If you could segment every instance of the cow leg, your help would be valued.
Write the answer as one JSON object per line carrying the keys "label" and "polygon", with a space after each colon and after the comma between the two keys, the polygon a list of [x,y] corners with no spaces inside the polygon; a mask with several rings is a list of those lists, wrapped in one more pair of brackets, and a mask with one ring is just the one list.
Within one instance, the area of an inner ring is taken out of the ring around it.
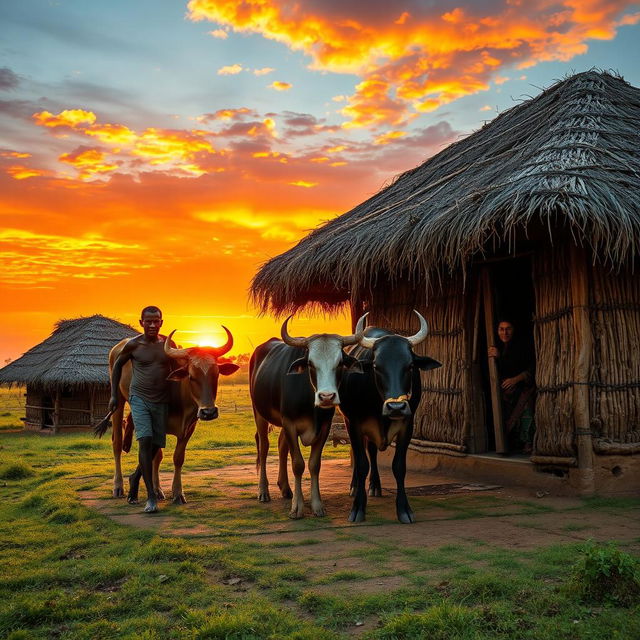
{"label": "cow leg", "polygon": [[176,446],[174,452],[173,460],[174,464],[174,473],[172,486],[173,504],[186,504],[186,498],[183,491],[181,471],[184,463],[186,447],[196,427],[197,419],[190,425],[182,430],[183,435],[177,438]]}
{"label": "cow leg", "polygon": [[286,433],[290,450],[292,469],[295,479],[294,486],[294,490],[289,517],[293,519],[298,519],[304,517],[304,499],[302,491],[302,477],[305,467],[304,459],[301,453],[295,426],[290,424],[288,425],[284,424],[283,429]]}
{"label": "cow leg", "polygon": [[363,438],[358,434],[354,433],[350,433],[350,438],[353,452],[356,478],[356,490],[351,512],[348,518],[349,522],[361,522],[365,520],[367,499],[367,494],[365,488],[366,478],[369,471],[369,464],[364,445]]}
{"label": "cow leg", "polygon": [[268,502],[271,500],[269,490],[269,485],[266,470],[266,462],[269,449],[269,444],[268,431],[269,423],[254,410],[254,418],[256,425],[256,432],[255,436],[257,451],[257,469],[259,476],[258,499],[261,502]]}
{"label": "cow leg", "polygon": [[121,462],[123,435],[123,423],[124,403],[121,402],[112,416],[112,447],[114,458],[113,497],[124,497],[124,492],[123,479]]}
{"label": "cow leg", "polygon": [[293,497],[293,493],[290,487],[288,475],[288,462],[289,446],[286,435],[285,430],[281,428],[278,440],[278,446],[279,468],[277,485],[280,489],[282,497],[286,499],[290,499]]}
{"label": "cow leg", "polygon": [[382,496],[381,484],[377,460],[378,449],[373,442],[369,441],[367,443],[367,449],[370,462],[370,468],[368,495],[371,496],[378,497]]}
{"label": "cow leg", "polygon": [[356,468],[353,451],[353,446],[350,449],[350,465],[352,469],[352,475],[349,492],[349,496],[353,497],[356,495],[357,479],[356,472]]}
{"label": "cow leg", "polygon": [[411,439],[412,429],[410,425],[401,436],[399,434],[396,444],[396,449],[392,463],[392,467],[397,486],[396,507],[397,517],[400,522],[405,523],[412,523],[416,521],[412,510],[409,504],[405,489],[406,463],[406,457],[409,443]]}
{"label": "cow leg", "polygon": [[160,465],[163,459],[163,450],[159,447],[157,452],[153,459],[153,484],[155,493],[158,500],[164,500],[166,497],[160,485],[159,471]]}
{"label": "cow leg", "polygon": [[309,468],[311,479],[311,503],[312,511],[315,516],[321,517],[326,515],[323,503],[321,498],[319,486],[319,476],[321,464],[321,455],[329,433],[330,423],[322,425],[322,429],[317,439],[312,443],[311,452],[309,459]]}

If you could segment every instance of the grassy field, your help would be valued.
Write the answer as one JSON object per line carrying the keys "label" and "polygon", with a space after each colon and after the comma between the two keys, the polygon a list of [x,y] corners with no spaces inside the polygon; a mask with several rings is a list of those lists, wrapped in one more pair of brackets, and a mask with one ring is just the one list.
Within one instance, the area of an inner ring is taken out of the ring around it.
{"label": "grassy field", "polygon": [[24,411],[25,399],[24,395],[25,391],[24,387],[11,387],[13,388],[0,387],[0,431],[23,429],[23,422],[19,419],[25,415]]}
{"label": "grassy field", "polygon": [[[189,502],[183,509],[163,504],[163,509],[185,533],[174,536],[116,522],[118,512],[133,508],[117,500],[108,501],[115,518],[87,506],[86,495],[104,494],[113,470],[109,439],[95,440],[89,433],[45,437],[27,433],[0,433],[0,637],[63,639],[225,639],[282,638],[318,640],[339,638],[461,640],[505,639],[628,640],[640,638],[640,573],[633,557],[606,545],[549,544],[533,549],[508,548],[471,539],[461,544],[441,543],[425,548],[404,545],[392,536],[378,537],[375,510],[366,526],[336,533],[346,541],[338,561],[319,570],[309,558],[333,558],[313,517],[290,524],[303,534],[294,542],[245,535],[287,520],[281,508],[265,509],[255,501],[255,475],[245,481],[217,479],[197,472],[250,463],[255,459],[254,432],[246,385],[225,385],[220,392],[221,417],[214,425],[200,425],[189,444],[184,475]],[[505,503],[480,495],[451,497],[437,504],[455,521],[504,511]],[[577,514],[601,513],[637,518],[639,500],[586,500],[577,507]],[[3,393],[1,412],[7,424],[21,424]],[[247,495],[233,510],[224,499],[231,487]],[[539,502],[510,505],[526,515],[545,509]],[[346,457],[346,447],[326,448],[327,457]],[[603,595],[582,588],[593,583],[608,586]],[[204,527],[216,534],[188,534]],[[393,586],[396,576],[403,576],[403,587]],[[620,592],[616,571],[626,580]],[[582,558],[583,566],[574,566],[575,558]]]}

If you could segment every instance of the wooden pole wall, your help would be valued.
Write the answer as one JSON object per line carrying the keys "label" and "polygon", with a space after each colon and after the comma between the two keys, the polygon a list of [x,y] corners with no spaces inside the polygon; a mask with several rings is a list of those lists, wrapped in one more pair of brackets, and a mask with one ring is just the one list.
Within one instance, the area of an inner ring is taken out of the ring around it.
{"label": "wooden pole wall", "polygon": [[570,254],[571,284],[575,357],[574,365],[573,404],[574,421],[578,454],[578,466],[580,474],[580,492],[584,495],[592,495],[595,490],[593,463],[593,451],[590,419],[589,396],[590,371],[592,347],[592,338],[589,314],[589,287],[587,255],[584,249],[571,244]]}
{"label": "wooden pole wall", "polygon": [[[504,433],[504,424],[502,412],[502,406],[500,386],[500,382],[497,367],[497,363],[495,358],[489,358],[488,363],[490,382],[494,429],[496,449],[496,453],[506,453],[507,450]],[[490,276],[488,268],[484,267],[481,274],[482,287],[484,303],[485,329],[486,331],[487,347],[495,346],[495,323],[493,294],[491,285]]]}

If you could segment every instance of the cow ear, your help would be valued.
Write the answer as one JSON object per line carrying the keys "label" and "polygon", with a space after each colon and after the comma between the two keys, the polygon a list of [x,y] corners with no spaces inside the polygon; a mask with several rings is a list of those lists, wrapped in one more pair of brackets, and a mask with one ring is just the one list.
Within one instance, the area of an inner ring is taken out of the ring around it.
{"label": "cow ear", "polygon": [[426,371],[437,368],[441,367],[442,365],[440,362],[427,356],[414,356],[414,363],[420,370]]}
{"label": "cow ear", "polygon": [[287,372],[287,375],[304,373],[308,367],[308,361],[306,357],[304,357],[294,361],[290,366]]}
{"label": "cow ear", "polygon": [[167,380],[174,381],[179,381],[183,379],[188,376],[188,366],[183,366],[171,372],[167,378]]}
{"label": "cow ear", "polygon": [[222,363],[218,365],[219,370],[219,374],[227,376],[232,374],[239,370],[240,367],[238,365],[228,362],[226,363]]}
{"label": "cow ear", "polygon": [[363,367],[361,362],[356,358],[348,354],[343,353],[343,357],[342,362],[343,366],[351,372],[358,373],[364,373]]}

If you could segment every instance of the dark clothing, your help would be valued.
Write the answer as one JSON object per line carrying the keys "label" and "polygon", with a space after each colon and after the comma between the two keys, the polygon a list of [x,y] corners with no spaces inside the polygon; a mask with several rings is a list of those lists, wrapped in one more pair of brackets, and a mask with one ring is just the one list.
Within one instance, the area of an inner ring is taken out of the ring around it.
{"label": "dark clothing", "polygon": [[170,373],[170,358],[164,353],[164,342],[159,340],[153,343],[140,342],[133,351],[131,355],[132,365],[132,377],[129,394],[153,403],[169,403],[169,389],[167,378]]}
{"label": "dark clothing", "polygon": [[528,373],[526,382],[533,382],[533,356],[528,348],[520,342],[515,340],[507,342],[499,342],[498,348],[499,356],[497,360],[497,366],[499,375],[501,380],[514,377],[524,372]]}
{"label": "dark clothing", "polygon": [[503,417],[507,433],[509,448],[513,450],[531,449],[535,427],[533,421],[533,409],[535,389],[534,382],[534,358],[531,350],[519,342],[512,340],[506,343],[500,342],[498,348],[497,367],[501,384],[506,378],[512,378],[524,373],[526,378],[510,390],[501,389]]}

